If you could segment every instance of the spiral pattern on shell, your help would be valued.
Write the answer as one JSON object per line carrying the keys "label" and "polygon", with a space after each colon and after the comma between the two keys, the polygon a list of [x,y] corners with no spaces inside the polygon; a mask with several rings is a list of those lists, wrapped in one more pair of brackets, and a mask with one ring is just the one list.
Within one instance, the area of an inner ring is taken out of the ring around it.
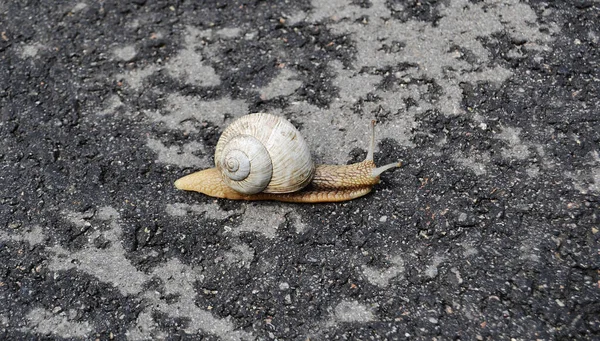
{"label": "spiral pattern on shell", "polygon": [[264,113],[257,113],[244,116],[238,119],[225,129],[217,144],[215,154],[215,164],[220,171],[226,184],[236,191],[245,194],[253,194],[261,192],[270,193],[287,193],[296,191],[306,186],[312,179],[315,168],[307,145],[297,129],[288,121],[283,118],[273,115]]}

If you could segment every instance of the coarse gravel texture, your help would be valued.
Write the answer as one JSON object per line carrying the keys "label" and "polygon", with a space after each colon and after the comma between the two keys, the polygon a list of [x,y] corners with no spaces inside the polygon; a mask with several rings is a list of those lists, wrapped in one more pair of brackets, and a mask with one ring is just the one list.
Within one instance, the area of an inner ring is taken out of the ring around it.
{"label": "coarse gravel texture", "polygon": [[[600,1],[433,0],[193,1],[8,1],[0,2],[0,337],[4,340],[387,340],[410,339],[443,340],[559,340],[600,339]],[[174,179],[212,165],[212,154],[220,133],[234,118],[253,112],[270,112],[286,117],[300,129],[318,163],[347,164],[365,158],[370,119],[377,119],[377,164],[403,161],[403,167],[383,174],[381,183],[368,196],[341,204],[296,204],[228,201],[173,189]]]}

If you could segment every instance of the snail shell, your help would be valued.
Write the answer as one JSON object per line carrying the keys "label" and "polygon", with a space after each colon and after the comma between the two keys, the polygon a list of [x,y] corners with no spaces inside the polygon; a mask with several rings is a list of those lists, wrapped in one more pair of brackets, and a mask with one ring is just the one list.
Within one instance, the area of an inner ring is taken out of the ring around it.
{"label": "snail shell", "polygon": [[215,160],[216,168],[220,171],[224,181],[229,187],[242,194],[271,193],[287,193],[294,192],[308,185],[314,176],[315,167],[311,157],[309,148],[297,129],[288,121],[283,118],[273,115],[264,113],[257,113],[244,116],[238,119],[226,128],[217,143],[215,153]]}

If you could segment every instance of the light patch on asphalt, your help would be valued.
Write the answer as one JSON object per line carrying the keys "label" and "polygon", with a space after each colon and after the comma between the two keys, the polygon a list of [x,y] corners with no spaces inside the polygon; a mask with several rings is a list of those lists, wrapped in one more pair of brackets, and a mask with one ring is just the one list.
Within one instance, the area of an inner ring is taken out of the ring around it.
{"label": "light patch on asphalt", "polygon": [[380,269],[372,267],[365,265],[362,266],[363,273],[367,279],[370,283],[380,287],[387,287],[392,279],[399,277],[403,277],[405,269],[404,264],[404,260],[400,256],[396,256],[389,259],[390,266],[385,269]]}
{"label": "light patch on asphalt", "polygon": [[334,86],[336,86],[339,90],[339,101],[343,104],[350,104],[354,103],[369,93],[377,91],[377,85],[382,81],[383,77],[380,75],[372,75],[368,73],[357,73],[356,70],[347,69],[338,61],[333,61],[330,65],[337,75],[332,81]]}
{"label": "light patch on asphalt", "polygon": [[126,334],[127,340],[132,341],[158,340],[162,340],[167,339],[168,335],[162,331],[160,326],[155,322],[152,316],[152,309],[146,309],[139,314],[134,325],[127,330]]}
{"label": "light patch on asphalt", "polygon": [[[195,302],[195,283],[203,280],[202,267],[194,267],[183,264],[177,259],[171,259],[147,274],[137,270],[126,257],[127,252],[121,243],[123,231],[118,211],[111,207],[99,207],[93,216],[86,212],[63,212],[64,219],[80,227],[88,227],[94,231],[89,234],[89,243],[79,251],[71,252],[59,246],[46,247],[53,255],[49,260],[48,269],[55,272],[55,279],[63,271],[74,269],[93,276],[106,283],[110,283],[126,296],[132,295],[142,298],[148,303],[137,319],[138,324],[130,328],[128,335],[133,341],[164,336],[157,323],[152,316],[152,312],[163,312],[172,317],[190,319],[190,324],[184,329],[188,334],[203,332],[213,334],[224,340],[251,340],[255,337],[249,333],[235,330],[233,323],[228,319],[220,319],[215,317],[207,310],[199,308]],[[62,337],[84,337],[93,331],[87,322],[71,322],[67,317],[36,308],[28,316],[29,328],[43,334],[54,333]],[[242,244],[231,248],[237,254],[230,259],[249,263],[253,256],[253,251]],[[165,291],[165,295],[158,294],[153,290],[144,291],[144,284],[156,277],[161,278]],[[101,235],[110,242],[108,247],[101,249],[93,247],[93,240]],[[30,236],[30,241],[40,245],[44,238],[38,227],[34,236]],[[109,222],[110,229],[101,231],[96,226],[96,220]],[[164,300],[171,295],[180,298],[174,302]],[[12,237],[0,235],[4,240]],[[24,239],[26,235],[17,238]]]}
{"label": "light patch on asphalt", "polygon": [[27,229],[22,228],[14,229],[12,230],[19,233],[8,233],[3,230],[0,230],[0,241],[23,241],[27,242],[32,246],[42,244],[45,238],[44,234],[41,227],[37,225]]}
{"label": "light patch on asphalt", "polygon": [[223,128],[232,121],[226,120],[226,116],[230,116],[236,118],[249,113],[248,105],[245,101],[226,98],[204,101],[196,97],[171,94],[166,99],[165,111],[168,113],[164,114],[152,111],[148,111],[144,114],[155,122],[162,122],[169,128],[173,130],[182,130],[186,132],[197,132],[196,126],[198,123],[211,122]]}
{"label": "light patch on asphalt", "polygon": [[220,84],[220,79],[213,68],[209,65],[201,53],[192,48],[186,48],[173,57],[165,66],[166,69],[171,76],[182,80],[186,83],[198,86],[216,86]]}
{"label": "light patch on asphalt", "polygon": [[181,147],[177,146],[166,146],[159,140],[148,138],[146,144],[148,148],[157,154],[156,162],[164,164],[170,164],[185,168],[196,168],[201,169],[210,167],[212,157],[199,157],[193,154],[199,151],[204,151],[203,145],[197,142],[191,142],[186,144]]}
{"label": "light patch on asphalt", "polygon": [[590,191],[597,192],[595,193],[600,193],[600,167],[597,167],[592,170],[591,175],[592,181],[593,181],[589,186]]}
{"label": "light patch on asphalt", "polygon": [[87,338],[93,330],[87,321],[82,322],[70,321],[65,312],[62,311],[56,314],[43,308],[34,308],[27,314],[28,326],[27,328],[22,328],[24,332],[32,330],[41,335],[54,335],[63,338]]}
{"label": "light patch on asphalt", "polygon": [[241,29],[237,27],[226,27],[216,31],[216,34],[221,37],[230,39],[238,37],[241,33]]}
{"label": "light patch on asphalt", "polygon": [[295,73],[288,69],[282,69],[276,77],[266,86],[258,90],[259,93],[262,100],[268,100],[272,99],[276,97],[284,96],[288,96],[294,93],[302,84],[299,80],[295,79],[296,75]]}
{"label": "light patch on asphalt", "polygon": [[72,223],[76,226],[80,228],[86,228],[91,226],[89,219],[93,217],[95,213],[92,209],[84,212],[64,211],[63,216],[64,218]]}
{"label": "light patch on asphalt", "polygon": [[[308,144],[316,164],[346,164],[349,160],[349,153],[355,148],[360,148],[366,152],[369,145],[371,117],[356,118],[347,107],[333,105],[328,109],[318,108],[305,102],[295,102],[290,110],[293,117],[298,117],[302,124],[301,133]],[[375,130],[376,144],[384,138],[392,138],[398,141],[405,141],[409,144],[408,136],[401,133],[406,132],[412,124],[412,120],[405,121],[393,121],[385,124],[381,123],[376,125]],[[380,161],[376,158],[375,163],[379,165]]]}
{"label": "light patch on asphalt", "polygon": [[[455,81],[460,82],[463,73],[475,72],[480,73],[489,58],[489,53],[478,39],[502,32],[505,27],[501,22],[501,11],[491,6],[484,10],[482,5],[470,5],[461,1],[451,1],[448,7],[441,6],[441,17],[436,26],[428,22],[417,21],[397,22],[389,19],[392,13],[385,7],[385,1],[373,1],[373,6],[366,10],[349,4],[348,8],[357,7],[353,10],[342,10],[336,15],[347,20],[340,21],[332,26],[337,33],[351,33],[358,43],[357,70],[364,66],[372,66],[380,68],[405,63],[416,66],[411,72],[415,78],[432,78],[438,81],[444,79],[444,75],[451,70],[457,70],[453,75],[460,77]],[[453,44],[469,51],[478,57],[477,66],[460,59],[461,55],[450,48]],[[397,43],[402,43],[398,52],[387,52],[384,46],[393,47]],[[497,81],[505,81],[506,74],[488,75]],[[369,20],[366,24],[355,19],[369,15]],[[529,31],[535,31],[523,23],[519,28]],[[314,1],[318,5],[324,2]],[[534,38],[540,35],[535,32]]]}
{"label": "light patch on asphalt", "polygon": [[224,259],[226,264],[230,266],[236,266],[240,268],[249,268],[253,260],[255,255],[254,250],[244,243],[234,245],[229,251],[224,252]]}
{"label": "light patch on asphalt", "polygon": [[118,111],[118,110],[124,107],[124,103],[123,103],[118,95],[113,95],[111,96],[105,100],[104,105],[104,109],[98,112],[98,114],[102,116],[107,115],[117,116],[116,115]]}
{"label": "light patch on asphalt", "polygon": [[533,166],[527,168],[526,171],[527,175],[531,178],[534,178],[538,177],[540,172],[540,168],[537,166],[533,165]]}
{"label": "light patch on asphalt", "polygon": [[302,216],[297,212],[293,210],[291,210],[286,214],[286,218],[290,220],[292,223],[294,227],[296,235],[297,234],[301,234],[307,231],[309,227],[306,223],[302,221]]}
{"label": "light patch on asphalt", "polygon": [[508,148],[503,148],[502,153],[503,156],[508,159],[513,158],[520,160],[523,160],[529,157],[530,153],[527,144],[523,143],[520,138],[519,135],[522,129],[520,128],[504,127],[501,133],[497,134],[497,137],[505,141],[509,144]]}
{"label": "light patch on asphalt", "polygon": [[566,172],[567,177],[573,180],[573,184],[574,188],[583,194],[594,193],[600,193],[600,150],[595,150],[588,153],[586,163],[593,166],[589,171],[584,171],[578,170],[574,172]]}
{"label": "light patch on asphalt", "polygon": [[292,209],[286,206],[269,206],[262,204],[248,202],[246,204],[244,213],[242,217],[242,222],[239,226],[232,229],[232,234],[237,235],[243,232],[256,232],[262,234],[268,239],[272,239],[276,237],[278,228],[286,221],[285,216]]}
{"label": "light patch on asphalt", "polygon": [[[124,295],[136,294],[140,292],[143,284],[147,280],[146,275],[135,268],[125,256],[126,252],[121,242],[123,232],[118,220],[118,212],[110,207],[99,208],[98,219],[107,218],[110,224],[110,230],[101,231],[93,226],[90,228],[94,231],[88,235],[89,246],[74,252],[69,251],[58,245],[47,248],[55,254],[47,265],[50,271],[65,271],[73,268],[92,275],[104,282],[111,283]],[[78,215],[72,212],[63,212],[65,219],[70,221],[77,226],[91,225],[90,221],[83,221],[80,214]],[[93,247],[93,240],[101,236],[110,243],[107,248],[101,249]]]}
{"label": "light patch on asphalt", "polygon": [[[527,39],[526,48],[537,49],[551,41],[549,35],[540,32],[541,25],[535,23],[536,15],[528,6],[516,3],[508,6],[498,6],[452,1],[441,8],[442,17],[437,25],[420,21],[397,22],[389,19],[392,14],[383,1],[373,1],[371,7],[367,9],[354,5],[349,1],[313,1],[314,11],[310,13],[309,21],[334,20],[330,25],[338,34],[349,34],[357,45],[357,58],[351,70],[344,67],[335,60],[328,65],[336,75],[332,82],[339,90],[339,98],[327,108],[320,108],[303,101],[293,101],[293,93],[301,84],[293,80],[293,73],[283,70],[269,85],[258,91],[267,99],[279,96],[290,96],[293,104],[282,112],[274,110],[274,114],[287,114],[302,123],[302,134],[308,142],[317,163],[342,164],[347,162],[349,153],[355,148],[367,150],[369,120],[382,114],[386,119],[376,126],[376,139],[391,138],[403,146],[412,146],[411,138],[416,116],[434,110],[447,114],[461,114],[463,97],[460,83],[488,82],[499,85],[513,75],[510,71],[499,66],[488,64],[490,53],[481,43],[481,39],[508,30],[510,35],[520,39]],[[151,120],[165,122],[170,129],[196,131],[193,123],[207,121],[224,128],[231,122],[223,120],[226,114],[236,117],[249,113],[247,103],[228,99],[205,101],[172,94],[166,104],[167,115],[150,113]],[[397,80],[388,90],[378,88],[383,78],[360,70],[383,69],[405,63],[406,68],[393,75]],[[202,31],[187,27],[186,44],[193,47],[216,35],[210,30]],[[362,118],[353,112],[353,104],[371,94],[377,99],[361,103]],[[480,174],[485,170],[470,159],[463,159],[463,165],[469,165]],[[441,96],[432,98],[432,84],[441,87]],[[399,43],[401,47],[398,51],[385,49]],[[473,61],[465,61],[465,53],[475,56]],[[370,18],[366,23],[356,20],[366,15]],[[522,13],[515,17],[504,17],[515,12]]]}
{"label": "light patch on asphalt", "polygon": [[320,323],[322,328],[315,329],[315,332],[307,337],[307,339],[312,339],[319,340],[324,339],[324,329],[331,329],[337,327],[342,323],[353,323],[355,327],[361,323],[366,323],[378,320],[377,319],[371,308],[355,300],[345,299],[340,302],[334,307],[328,307],[329,315],[330,315],[328,319]]}
{"label": "light patch on asphalt", "polygon": [[286,17],[286,23],[291,26],[295,25],[296,24],[307,20],[308,16],[307,12],[301,11],[297,11],[290,14],[290,15]]}
{"label": "light patch on asphalt", "polygon": [[578,170],[574,172],[565,172],[566,177],[573,181],[573,188],[580,192],[582,194],[588,194],[591,192],[600,193],[600,167],[590,169],[590,172]]}
{"label": "light patch on asphalt", "polygon": [[35,58],[40,50],[44,48],[45,47],[41,44],[36,42],[36,43],[29,44],[25,44],[21,46],[20,57],[24,59],[31,58]]}
{"label": "light patch on asphalt", "polygon": [[222,220],[232,217],[241,213],[241,210],[234,210],[226,211],[220,208],[216,202],[211,202],[207,203],[203,203],[190,205],[189,204],[181,203],[167,204],[165,211],[169,215],[177,217],[182,217],[186,216],[190,214],[198,215],[205,214],[205,218],[211,219]]}
{"label": "light patch on asphalt", "polygon": [[[236,331],[234,325],[229,318],[225,319],[219,319],[214,317],[209,311],[199,308],[196,304],[195,283],[203,280],[203,276],[200,270],[183,264],[177,259],[171,259],[160,267],[155,269],[149,278],[154,277],[159,277],[164,285],[165,292],[163,296],[153,291],[149,291],[145,292],[144,297],[150,301],[148,309],[156,309],[167,314],[173,318],[185,318],[191,320],[184,329],[187,334],[194,334],[200,331],[213,334],[224,340],[238,341],[239,340],[255,340],[252,334],[242,331]],[[173,295],[180,297],[177,301],[172,303],[167,303],[163,297]]]}
{"label": "light patch on asphalt", "polygon": [[[220,78],[216,73],[213,67],[208,64],[208,61],[218,62],[212,58],[213,54],[209,45],[207,45],[205,40],[213,36],[212,30],[206,30],[202,31],[188,25],[184,36],[185,48],[180,51],[165,63],[160,62],[144,65],[120,75],[116,77],[122,79],[130,85],[133,89],[137,91],[141,90],[144,80],[148,77],[164,69],[169,75],[186,83],[197,86],[218,86],[221,82]],[[114,50],[112,54],[119,59],[129,61],[135,57],[135,50],[131,52],[131,46]],[[223,38],[230,38],[235,37],[239,32],[235,29],[222,29],[216,33]],[[157,34],[157,38],[163,35]]]}
{"label": "light patch on asphalt", "polygon": [[137,53],[134,45],[128,45],[126,46],[120,47],[113,49],[112,53],[115,59],[120,60],[125,62],[129,62],[131,61],[136,57]]}
{"label": "light patch on asphalt", "polygon": [[[211,34],[189,27],[184,37],[185,47],[165,63],[155,63],[146,65],[117,76],[124,80],[135,90],[141,90],[144,80],[148,77],[163,69],[171,76],[188,84],[199,86],[218,86],[221,82],[213,67],[207,64],[209,56],[205,56],[202,52],[204,48],[203,39]],[[135,56],[135,50],[131,45],[113,50],[113,55],[118,59],[126,61],[132,60]]]}
{"label": "light patch on asphalt", "polygon": [[[399,85],[388,91],[375,89],[381,81],[381,77],[377,75],[361,74],[345,69],[340,62],[334,62],[330,64],[337,76],[332,82],[340,89],[339,99],[331,103],[328,109],[319,108],[304,102],[293,102],[290,110],[303,125],[302,133],[309,145],[317,162],[327,164],[346,164],[349,154],[355,147],[367,151],[370,135],[370,121],[383,112],[387,117],[385,122],[379,122],[375,128],[376,144],[384,138],[392,138],[401,145],[412,146],[411,137],[411,130],[416,126],[414,117],[434,108],[430,103],[418,100],[427,90],[427,85],[413,84]],[[361,103],[361,111],[366,114],[359,118],[353,111],[353,106],[360,99],[365,97],[370,93],[374,95],[379,99]],[[407,109],[405,102],[410,98],[420,103]]]}
{"label": "light patch on asphalt", "polygon": [[366,306],[354,300],[344,300],[337,305],[334,309],[334,314],[332,320],[327,324],[330,325],[345,322],[363,323],[373,321],[376,319],[375,316],[370,309]]}
{"label": "light patch on asphalt", "polygon": [[144,83],[145,79],[152,75],[158,71],[161,70],[161,66],[153,64],[149,65],[132,70],[124,74],[120,74],[115,77],[119,80],[124,80],[133,90],[139,91],[142,87]]}
{"label": "light patch on asphalt", "polygon": [[301,216],[291,208],[286,206],[270,206],[258,203],[248,202],[242,205],[239,210],[233,210],[225,211],[215,202],[189,205],[191,204],[179,203],[167,204],[165,212],[171,216],[178,217],[184,217],[190,215],[204,215],[206,219],[225,220],[241,215],[241,222],[238,226],[232,227],[225,222],[224,228],[226,233],[230,233],[236,236],[244,232],[253,232],[258,233],[269,239],[275,238],[279,227],[288,221],[296,233],[302,233],[307,230],[307,225],[303,222]]}
{"label": "light patch on asphalt", "polygon": [[472,170],[478,177],[487,173],[486,166],[490,161],[490,157],[489,153],[474,153],[468,154],[455,154],[453,158],[458,164],[466,168]]}
{"label": "light patch on asphalt", "polygon": [[[490,52],[481,44],[481,38],[508,31],[512,37],[526,40],[526,48],[543,49],[551,40],[550,35],[540,32],[541,26],[536,23],[536,15],[528,5],[517,3],[506,6],[495,6],[487,4],[474,4],[464,1],[449,1],[446,7],[440,4],[442,17],[435,27],[429,22],[415,21],[401,22],[390,20],[391,13],[382,0],[372,1],[370,8],[362,8],[349,1],[335,1],[315,0],[308,20],[314,22],[332,20],[330,25],[335,33],[350,35],[357,45],[357,57],[352,70],[345,70],[335,62],[329,64],[338,73],[333,82],[340,90],[340,100],[335,102],[327,109],[312,107],[305,103],[297,103],[289,110],[303,118],[303,132],[318,160],[327,163],[342,163],[348,160],[347,154],[354,148],[366,149],[365,137],[369,121],[381,111],[388,113],[390,123],[381,124],[375,129],[378,138],[392,138],[402,145],[411,146],[410,138],[415,116],[430,110],[437,110],[444,114],[463,114],[462,103],[463,96],[460,83],[489,82],[498,86],[513,75],[509,70],[498,66],[488,65]],[[407,68],[395,75],[400,81],[389,91],[376,88],[381,76],[356,71],[375,68],[380,69],[406,64]],[[366,102],[362,110],[364,117],[359,119],[349,108],[357,99],[364,98],[367,93],[380,97],[380,101]],[[438,98],[429,98],[430,89],[425,84],[431,80],[441,88],[442,95]],[[470,63],[465,60],[462,50],[475,56],[476,60]],[[414,100],[418,105],[407,108],[404,99]],[[399,51],[385,49],[396,45],[400,46]]]}

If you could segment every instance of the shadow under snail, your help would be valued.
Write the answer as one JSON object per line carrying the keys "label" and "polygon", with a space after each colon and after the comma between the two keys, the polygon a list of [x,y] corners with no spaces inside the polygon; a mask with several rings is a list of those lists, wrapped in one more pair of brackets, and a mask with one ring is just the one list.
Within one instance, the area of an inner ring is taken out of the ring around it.
{"label": "shadow under snail", "polygon": [[350,200],[366,195],[380,180],[380,175],[387,170],[402,166],[399,162],[377,167],[374,162],[373,156],[375,144],[374,131],[375,120],[371,124],[370,146],[365,161],[348,165],[314,165],[307,145],[297,129],[288,121],[281,117],[264,113],[257,113],[241,117],[226,128],[217,142],[215,153],[215,167],[190,174],[179,179],[174,183],[177,189],[199,192],[209,196],[237,200],[267,200],[302,203],[337,202]]}

